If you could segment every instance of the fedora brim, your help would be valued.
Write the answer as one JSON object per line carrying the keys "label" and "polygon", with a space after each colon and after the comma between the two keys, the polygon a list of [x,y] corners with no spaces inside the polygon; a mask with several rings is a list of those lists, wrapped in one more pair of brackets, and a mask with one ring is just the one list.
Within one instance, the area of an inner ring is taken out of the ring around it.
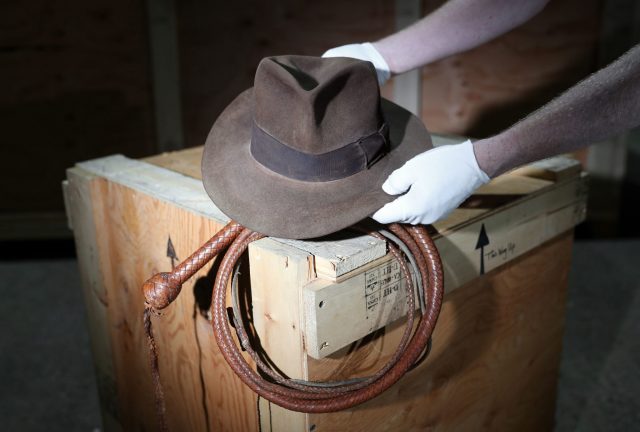
{"label": "fedora brim", "polygon": [[205,190],[219,209],[232,219],[253,230],[270,236],[297,239],[320,237],[343,229],[369,216],[395,197],[387,194],[381,188],[382,184],[392,172],[414,156],[433,147],[430,135],[419,118],[403,108],[385,99],[381,99],[382,112],[389,126],[391,149],[387,155],[369,168],[347,178],[325,182],[310,182],[290,179],[267,169],[255,160],[250,153],[252,123],[253,89],[250,88],[239,95],[216,120],[206,140],[202,161],[202,175]]}

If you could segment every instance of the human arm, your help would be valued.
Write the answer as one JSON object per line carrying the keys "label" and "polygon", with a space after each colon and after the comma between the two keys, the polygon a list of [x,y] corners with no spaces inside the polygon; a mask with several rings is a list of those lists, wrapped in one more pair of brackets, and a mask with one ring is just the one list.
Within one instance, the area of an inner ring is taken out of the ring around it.
{"label": "human arm", "polygon": [[382,223],[399,222],[428,224],[444,217],[454,209],[478,187],[489,179],[521,165],[558,154],[572,151],[616,135],[626,130],[640,125],[640,45],[637,45],[617,60],[576,85],[549,103],[506,130],[494,136],[474,142],[442,147],[420,154],[392,173],[383,185],[384,191],[393,195],[404,194],[375,213],[372,217]]}
{"label": "human arm", "polygon": [[520,25],[538,13],[550,0],[529,0],[523,1],[501,0],[450,0],[442,6],[407,28],[372,43],[353,44],[332,48],[324,53],[322,57],[351,57],[373,62],[381,85],[393,74],[402,73],[457,53],[471,49],[499,36]]}
{"label": "human arm", "polygon": [[372,43],[388,64],[391,73],[399,74],[449,56],[475,48],[513,29],[527,21],[542,10],[549,0],[528,0],[524,1],[502,0],[450,0],[434,11],[405,29]]}
{"label": "human arm", "polygon": [[614,62],[580,82],[558,97],[511,127],[495,136],[473,142],[474,150],[480,168],[490,176],[494,177],[518,166],[558,154],[569,152],[606,139],[640,125],[640,44],[635,46]]}

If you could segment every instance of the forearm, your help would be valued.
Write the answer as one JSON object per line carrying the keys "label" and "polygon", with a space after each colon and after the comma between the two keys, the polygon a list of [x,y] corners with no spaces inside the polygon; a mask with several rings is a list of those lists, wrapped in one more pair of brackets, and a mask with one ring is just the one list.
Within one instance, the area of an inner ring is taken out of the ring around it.
{"label": "forearm", "polygon": [[438,9],[406,29],[373,43],[374,47],[378,50],[388,63],[393,74],[402,73],[457,53],[471,49],[499,36],[520,25],[538,13],[550,0],[528,0],[524,1],[502,0],[450,0]]}
{"label": "forearm", "polygon": [[606,139],[640,125],[640,45],[637,45],[613,63],[592,75],[543,107],[505,131],[493,137],[475,142],[474,149],[480,168],[490,176],[494,177],[518,166],[558,154],[572,151]]}

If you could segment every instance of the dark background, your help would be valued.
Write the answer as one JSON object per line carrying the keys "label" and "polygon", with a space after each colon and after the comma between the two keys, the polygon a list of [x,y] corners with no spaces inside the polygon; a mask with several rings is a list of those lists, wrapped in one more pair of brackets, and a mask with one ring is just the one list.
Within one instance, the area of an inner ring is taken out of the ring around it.
{"label": "dark background", "polygon": [[[135,158],[202,144],[215,118],[238,93],[251,85],[257,63],[263,56],[290,53],[316,55],[340,44],[375,40],[395,30],[395,1],[201,1],[94,1],[10,0],[0,3],[0,153],[2,165],[0,172],[0,311],[4,327],[0,341],[0,424],[10,425],[9,430],[83,430],[100,425],[71,234],[67,227],[61,188],[66,169],[77,162],[118,153]],[[626,367],[637,369],[639,335],[631,317],[640,317],[637,264],[640,260],[636,205],[640,190],[640,132],[632,131],[575,154],[592,175],[588,220],[578,228],[558,410],[559,430],[587,430],[629,411],[622,426],[638,425],[638,374],[620,375]],[[632,0],[552,0],[542,13],[523,26],[475,50],[426,66],[422,71],[422,117],[430,131],[481,138],[500,131],[640,42],[640,2]],[[436,8],[442,1],[422,0],[423,15]],[[392,81],[383,88],[383,94],[392,97]]]}

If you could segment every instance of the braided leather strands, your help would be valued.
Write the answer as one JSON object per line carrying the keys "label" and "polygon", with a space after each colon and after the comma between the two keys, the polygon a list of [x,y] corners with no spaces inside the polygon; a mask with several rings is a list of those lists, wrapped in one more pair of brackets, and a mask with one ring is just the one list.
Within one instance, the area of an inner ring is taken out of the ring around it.
{"label": "braided leather strands", "polygon": [[143,291],[145,299],[145,304],[155,310],[159,310],[166,307],[175,300],[181,291],[182,285],[186,281],[205,265],[222,251],[228,247],[244,227],[235,221],[231,221],[200,248],[189,257],[177,266],[170,272],[163,272],[155,275],[144,283],[143,287]]}
{"label": "braided leather strands", "polygon": [[342,410],[364,402],[377,396],[399,380],[421,355],[427,345],[437,319],[441,306],[443,290],[443,283],[440,259],[425,230],[408,230],[396,223],[389,227],[392,232],[411,239],[411,247],[418,248],[427,261],[420,266],[427,303],[427,309],[405,349],[399,354],[394,356],[396,361],[382,373],[374,374],[375,380],[368,379],[365,387],[355,384],[325,388],[314,387],[302,390],[281,382],[286,385],[280,385],[263,379],[244,359],[235,345],[227,322],[226,307],[226,289],[235,264],[251,242],[263,236],[246,229],[231,245],[221,263],[214,285],[212,309],[214,334],[221,351],[230,366],[243,382],[259,395],[283,407],[291,410],[312,413],[322,413]]}
{"label": "braided leather strands", "polygon": [[[236,323],[235,328],[242,345],[245,350],[252,358],[260,370],[269,376],[276,382],[292,389],[300,390],[300,392],[287,390],[283,393],[282,386],[273,387],[270,391],[303,399],[325,399],[334,395],[350,392],[370,385],[388,371],[397,361],[404,351],[409,340],[413,329],[414,315],[409,314],[402,338],[394,354],[380,370],[370,377],[349,380],[349,382],[328,382],[318,383],[301,380],[294,380],[283,377],[267,366],[256,352],[250,346],[248,342],[249,339],[241,322]],[[399,260],[401,269],[408,283],[408,291],[413,292],[411,277],[409,270],[397,247],[390,244],[389,247],[392,254]],[[222,335],[220,345],[229,346],[233,352],[235,346],[229,337],[221,334],[228,333],[228,327],[222,322],[221,332],[213,330],[215,335]],[[408,296],[408,310],[415,310],[415,296]],[[239,364],[243,374],[252,374],[253,370],[246,365]],[[372,235],[384,239],[378,232],[367,232]],[[225,292],[216,292],[221,296],[225,297]],[[218,311],[213,310],[212,315],[217,315]],[[239,362],[241,357],[233,355]],[[247,238],[246,245],[252,240]],[[240,255],[244,252],[239,250]],[[236,241],[241,242],[240,238]],[[244,243],[240,247],[244,247]]]}
{"label": "braided leather strands", "polygon": [[[213,319],[212,324],[215,337],[221,352],[232,369],[246,385],[259,395],[287,409],[311,413],[320,413],[338,411],[360,404],[377,396],[398,381],[420,358],[428,344],[441,308],[443,293],[443,276],[440,258],[436,248],[425,228],[391,224],[386,228],[404,242],[416,261],[419,270],[426,307],[413,334],[415,302],[414,294],[408,296],[407,326],[396,351],[383,367],[372,376],[340,383],[322,383],[327,385],[289,379],[278,374],[266,365],[248,344],[248,337],[242,326],[237,326],[236,330],[244,347],[262,372],[270,377],[266,380],[248,364],[236,345],[229,326],[226,308],[227,288],[233,275],[235,265],[250,243],[265,236],[245,228],[235,222],[231,222],[188,259],[171,272],[157,274],[144,284],[145,302],[148,308],[163,309],[176,298],[183,283],[219,252],[228,248],[221,261],[214,285],[211,309]],[[407,292],[413,294],[413,285],[408,267],[399,249],[390,242],[389,249],[398,261],[407,282]],[[356,228],[376,237],[385,239],[380,233],[362,228]]]}

